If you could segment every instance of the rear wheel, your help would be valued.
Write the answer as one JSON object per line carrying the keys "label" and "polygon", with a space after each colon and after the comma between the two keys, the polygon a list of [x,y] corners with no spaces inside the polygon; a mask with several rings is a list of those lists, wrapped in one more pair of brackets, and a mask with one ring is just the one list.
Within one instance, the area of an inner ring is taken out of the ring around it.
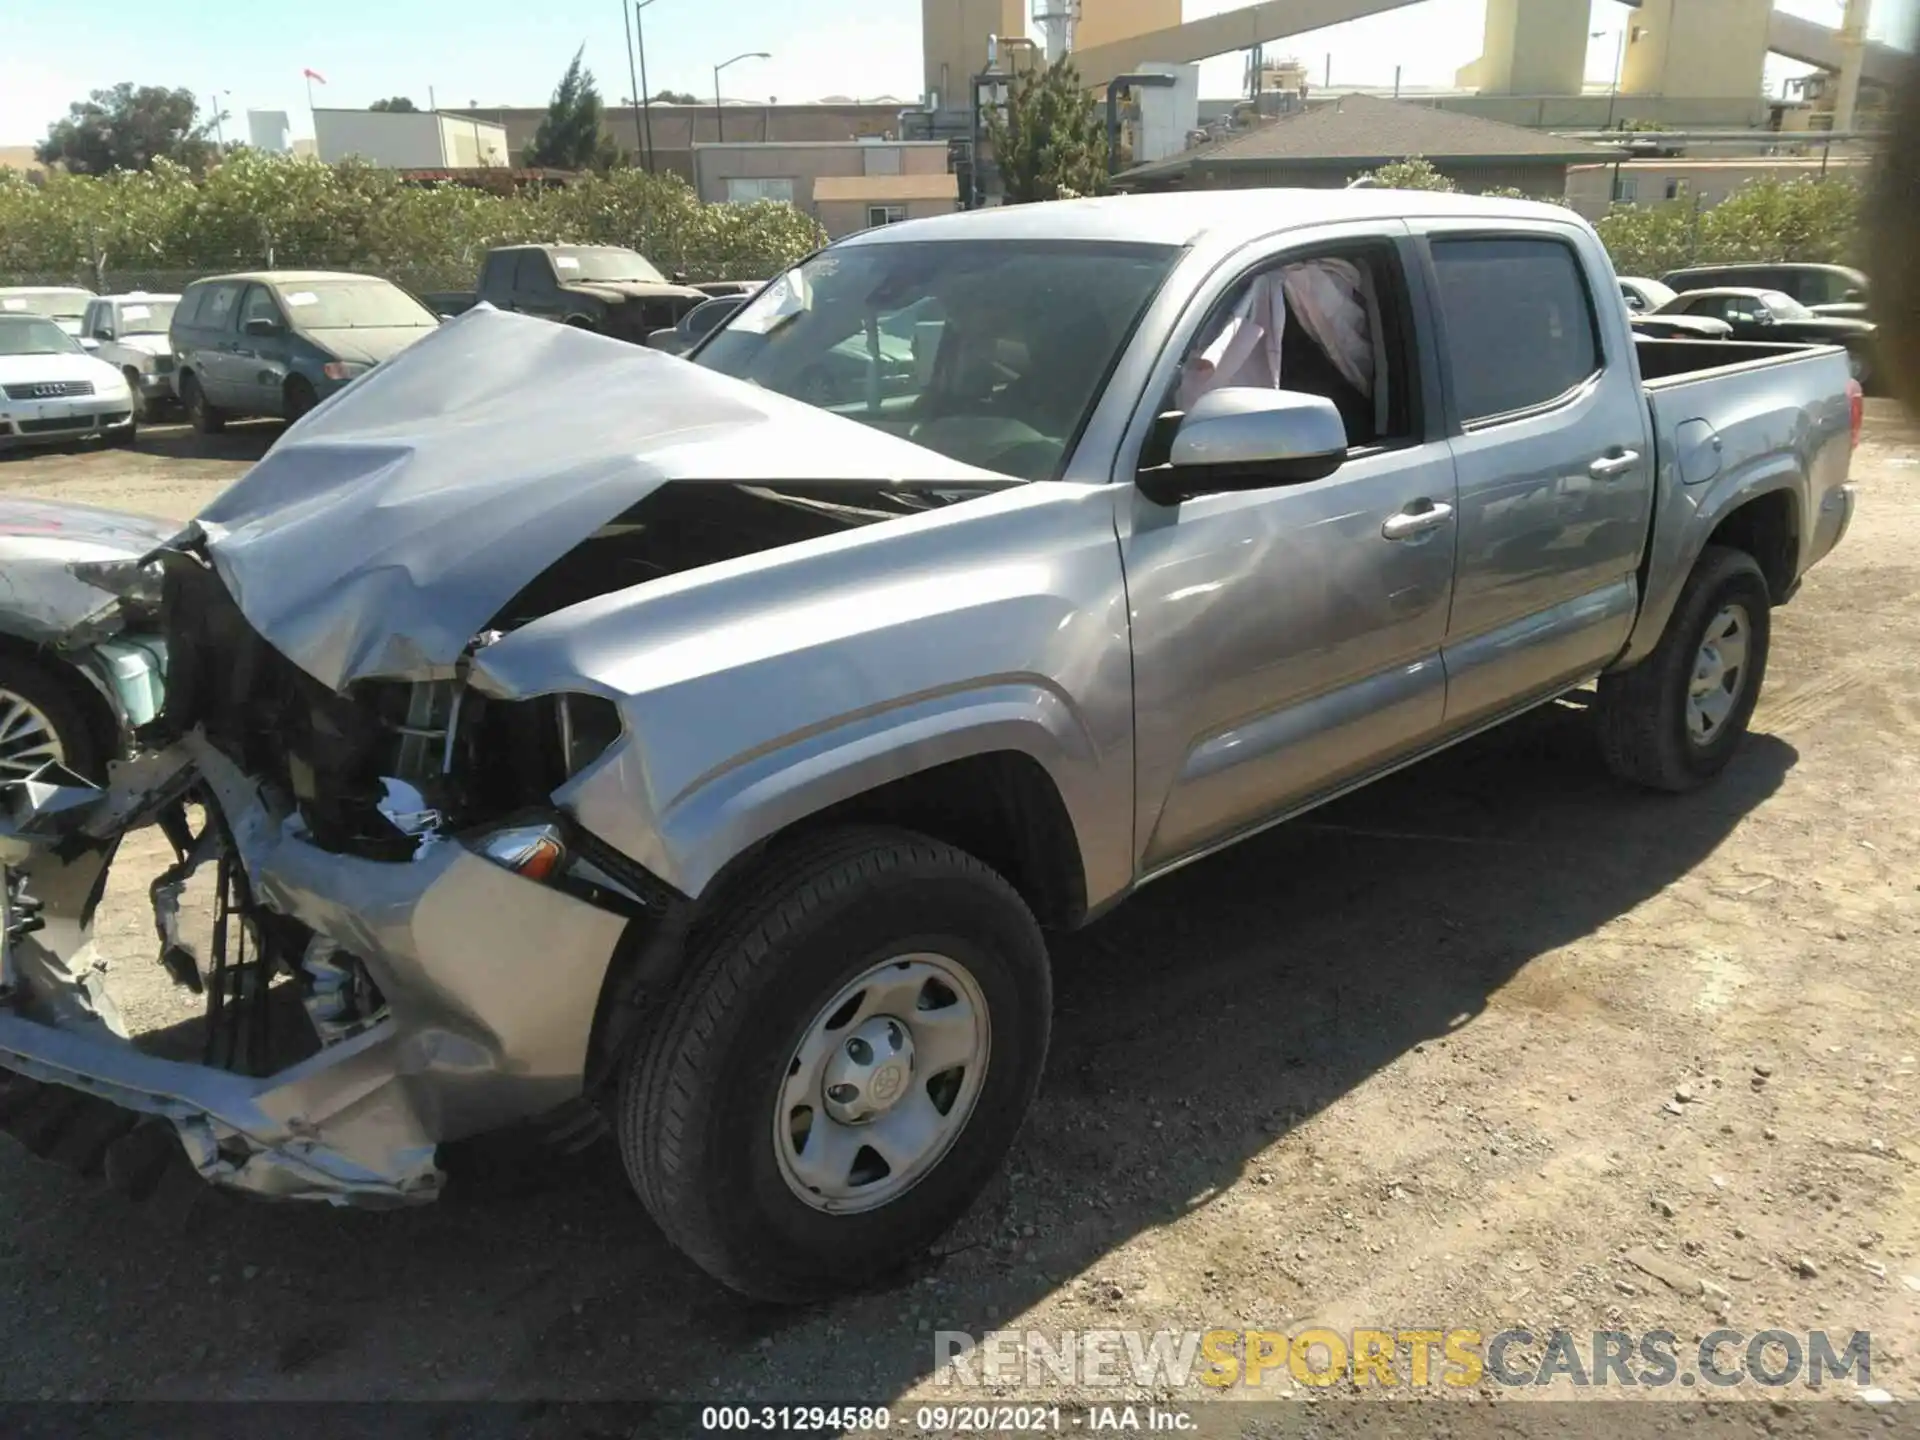
{"label": "rear wheel", "polygon": [[91,778],[97,778],[103,769],[101,752],[84,713],[64,679],[38,664],[0,655],[0,783],[24,779],[44,764],[56,762]]}
{"label": "rear wheel", "polygon": [[701,943],[654,1029],[626,1063],[617,1130],[630,1179],[668,1238],[723,1283],[756,1299],[793,1301],[868,1284],[916,1256],[957,1220],[1000,1166],[1038,1086],[1050,1028],[1051,984],[1044,942],[1028,908],[1004,879],[968,855],[938,841],[900,831],[860,829],[804,839],[773,858],[744,902]]}
{"label": "rear wheel", "polygon": [[1684,588],[1654,653],[1632,669],[1601,677],[1597,706],[1602,752],[1610,768],[1620,777],[1651,788],[1676,792],[1691,789],[1714,777],[1727,766],[1746,731],[1763,683],[1770,642],[1771,596],[1758,562],[1744,552],[1717,546],[1706,549]]}
{"label": "rear wheel", "polygon": [[197,377],[189,372],[180,379],[180,396],[194,430],[202,434],[217,434],[225,429],[226,415],[208,401]]}

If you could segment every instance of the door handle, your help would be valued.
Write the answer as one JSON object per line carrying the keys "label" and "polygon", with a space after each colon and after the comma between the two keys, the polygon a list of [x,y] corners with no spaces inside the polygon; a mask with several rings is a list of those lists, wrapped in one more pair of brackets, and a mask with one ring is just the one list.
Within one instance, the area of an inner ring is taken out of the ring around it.
{"label": "door handle", "polygon": [[1422,500],[1415,502],[1405,510],[1387,519],[1382,526],[1382,535],[1389,540],[1409,539],[1433,530],[1450,522],[1453,512],[1452,505]]}
{"label": "door handle", "polygon": [[1596,479],[1609,479],[1627,473],[1639,465],[1641,457],[1637,451],[1625,449],[1596,459],[1589,465],[1589,474]]}

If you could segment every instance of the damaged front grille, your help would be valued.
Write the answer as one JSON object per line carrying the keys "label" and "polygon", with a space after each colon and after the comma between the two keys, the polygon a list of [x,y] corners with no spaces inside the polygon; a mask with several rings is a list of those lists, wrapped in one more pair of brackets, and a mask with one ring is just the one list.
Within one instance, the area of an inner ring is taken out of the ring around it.
{"label": "damaged front grille", "polygon": [[621,732],[618,710],[609,700],[590,695],[560,695],[510,702],[491,700],[467,688],[463,678],[423,682],[365,680],[340,696],[311,678],[255,633],[213,570],[188,551],[167,551],[162,558],[170,673],[166,707],[140,739],[162,746],[196,726],[243,771],[270,786],[299,814],[314,845],[376,860],[407,861],[427,837],[547,803],[552,792],[611,745]]}

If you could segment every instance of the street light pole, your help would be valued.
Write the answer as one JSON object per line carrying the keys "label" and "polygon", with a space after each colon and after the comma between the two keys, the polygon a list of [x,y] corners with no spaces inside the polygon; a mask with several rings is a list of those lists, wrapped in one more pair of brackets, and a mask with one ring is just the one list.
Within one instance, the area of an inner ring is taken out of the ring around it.
{"label": "street light pole", "polygon": [[739,62],[750,59],[768,59],[772,58],[769,52],[746,52],[714,66],[714,76],[717,137],[719,141],[724,142],[724,119],[720,77],[724,70]]}
{"label": "street light pole", "polygon": [[639,61],[640,87],[640,102],[644,128],[644,145],[647,169],[651,174],[655,169],[655,159],[651,125],[650,100],[644,43],[644,18],[642,12],[655,0],[636,0],[634,7],[634,20]]}
{"label": "street light pole", "polygon": [[[1624,27],[1617,32],[1616,59],[1610,76],[1609,105],[1605,128],[1611,129],[1615,122],[1617,101],[1622,69],[1624,61],[1624,49],[1629,31]],[[1603,30],[1589,32],[1589,38],[1600,38],[1611,32]]]}
{"label": "street light pole", "polygon": [[629,14],[624,0],[622,0],[623,22],[626,32],[627,57],[629,61],[631,96],[635,107],[633,113],[636,141],[636,156],[642,164],[645,160],[645,145],[642,127],[640,106],[641,96],[639,82],[634,66],[634,52],[633,21],[635,17]]}

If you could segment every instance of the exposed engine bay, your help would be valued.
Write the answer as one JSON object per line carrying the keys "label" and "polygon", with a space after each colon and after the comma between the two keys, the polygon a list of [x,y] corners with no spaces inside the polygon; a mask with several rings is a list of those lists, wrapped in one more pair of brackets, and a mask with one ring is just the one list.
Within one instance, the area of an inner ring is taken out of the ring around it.
{"label": "exposed engine bay", "polygon": [[[374,1205],[423,1201],[438,1193],[437,1144],[513,1121],[564,1112],[592,1087],[616,960],[669,933],[689,899],[579,822],[562,795],[623,739],[618,697],[593,680],[521,695],[477,673],[489,654],[561,623],[654,582],[940,508],[1015,484],[692,367],[515,317],[479,312],[452,323],[311,417],[186,529],[138,561],[73,568],[117,607],[116,624],[153,633],[166,660],[164,699],[102,788],[54,766],[0,790],[0,1063],[13,1083],[63,1087],[116,1112],[95,1125],[94,1159],[138,1189],[153,1168],[155,1121],[166,1122],[202,1178],[261,1194]],[[468,434],[454,454],[411,433],[436,348],[478,343],[500,329],[514,357],[486,386],[434,402],[449,431],[529,368],[574,396],[639,367],[663,392],[626,433],[599,430],[578,448],[549,441],[529,474],[525,448]],[[149,824],[165,836],[173,861],[150,885],[161,965],[206,1006],[197,1054],[155,1054],[132,1042],[95,965],[89,928],[122,837]],[[747,431],[779,421],[804,442],[834,440],[834,464],[761,445],[758,474],[728,479]],[[197,942],[181,922],[187,887],[211,884],[212,934]]]}

